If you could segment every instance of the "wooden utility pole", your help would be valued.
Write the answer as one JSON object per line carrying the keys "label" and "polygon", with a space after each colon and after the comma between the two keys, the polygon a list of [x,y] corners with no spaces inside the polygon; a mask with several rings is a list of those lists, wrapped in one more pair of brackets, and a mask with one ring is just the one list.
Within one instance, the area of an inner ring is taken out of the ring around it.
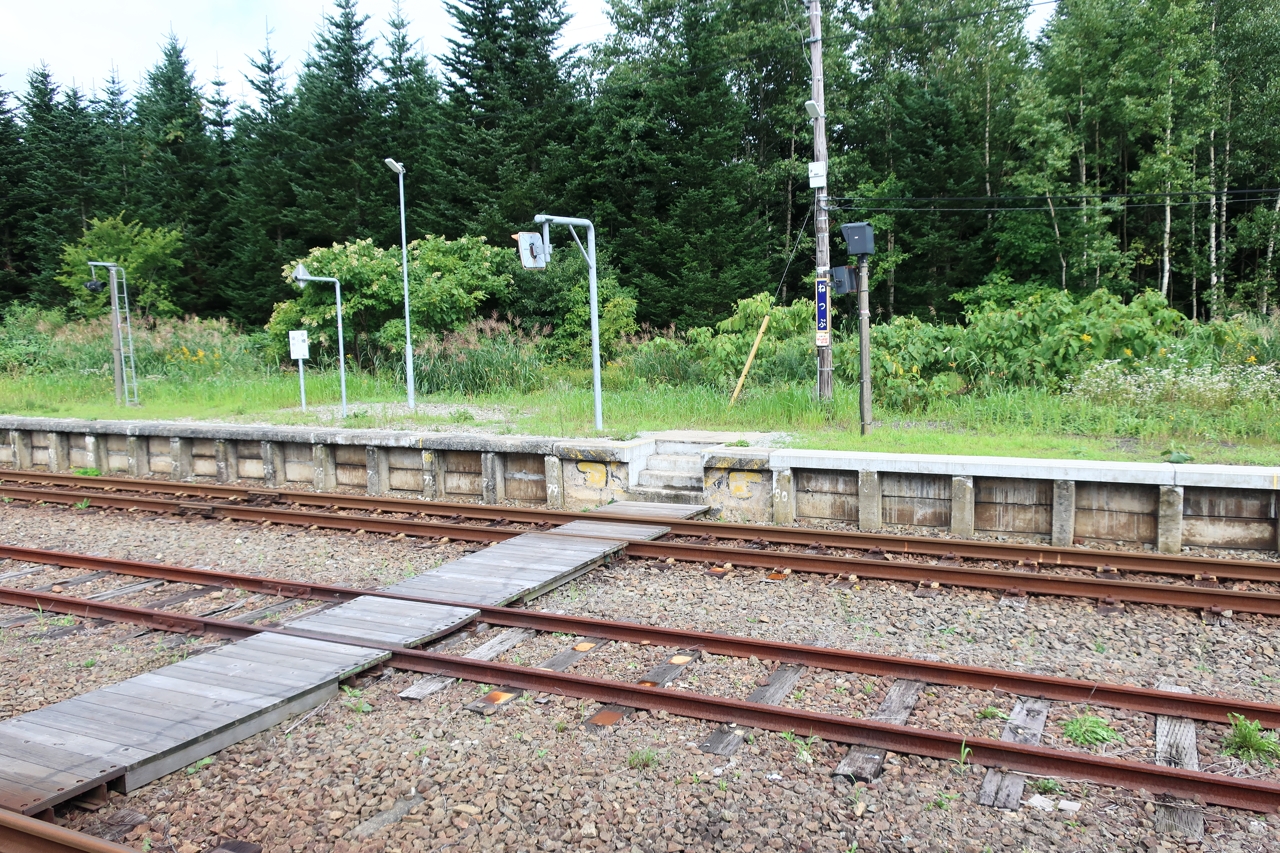
{"label": "wooden utility pole", "polygon": [[833,395],[833,361],[828,307],[830,296],[830,244],[826,178],[827,152],[820,0],[807,0],[809,13],[812,87],[812,98],[817,114],[813,116],[814,130],[814,162],[821,174],[821,184],[815,187],[815,203],[816,269],[815,300],[818,305],[817,353],[818,357],[818,400],[829,401]]}

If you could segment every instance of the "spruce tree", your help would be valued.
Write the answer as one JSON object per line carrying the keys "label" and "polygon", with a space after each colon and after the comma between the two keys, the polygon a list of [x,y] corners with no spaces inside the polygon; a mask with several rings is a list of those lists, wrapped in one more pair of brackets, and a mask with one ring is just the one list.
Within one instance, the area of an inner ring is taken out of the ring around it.
{"label": "spruce tree", "polygon": [[453,143],[451,160],[454,217],[465,224],[467,232],[483,234],[496,243],[505,245],[512,230],[527,227],[534,213],[562,209],[571,201],[567,186],[576,180],[576,144],[579,103],[571,77],[572,55],[558,50],[558,42],[568,18],[561,0],[460,0],[448,7],[460,36],[450,40],[450,50],[442,61],[448,75],[448,116]]}
{"label": "spruce tree", "polygon": [[256,103],[247,104],[235,118],[234,194],[231,202],[233,225],[233,270],[220,278],[219,286],[231,316],[244,324],[261,325],[269,318],[273,305],[293,295],[279,273],[285,263],[304,254],[310,246],[299,239],[296,221],[298,207],[294,186],[298,139],[292,128],[294,100],[285,85],[282,66],[268,43],[251,63],[255,73],[246,79],[256,95]]}
{"label": "spruce tree", "polygon": [[371,39],[364,34],[368,17],[358,14],[355,0],[335,0],[336,13],[327,16],[299,79],[291,125],[299,145],[293,181],[298,200],[294,219],[300,237],[307,246],[324,246],[373,233],[388,234],[394,213],[389,209],[392,197],[385,175],[386,170],[376,137],[379,123],[373,77],[378,65]]}
{"label": "spruce tree", "polygon": [[16,116],[10,93],[0,90],[0,307],[24,294],[26,286],[20,272],[22,264],[22,249],[19,240],[24,224],[21,214],[19,194],[24,183],[24,168],[21,140],[22,131]]}

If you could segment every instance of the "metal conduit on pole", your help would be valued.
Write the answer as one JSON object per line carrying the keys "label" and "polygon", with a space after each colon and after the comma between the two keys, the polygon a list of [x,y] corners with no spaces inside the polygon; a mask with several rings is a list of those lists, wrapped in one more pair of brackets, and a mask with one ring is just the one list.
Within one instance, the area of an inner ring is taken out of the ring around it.
{"label": "metal conduit on pole", "polygon": [[406,348],[405,360],[408,407],[412,410],[416,407],[415,398],[415,383],[410,318],[410,303],[407,261],[407,240],[404,185],[405,166],[391,158],[385,158],[384,163],[399,177],[400,221],[402,244],[402,268]]}
{"label": "metal conduit on pole", "polygon": [[811,100],[804,105],[814,125],[814,161],[810,165],[810,185],[815,191],[814,214],[816,246],[816,266],[815,299],[817,307],[817,347],[818,377],[817,396],[820,401],[830,401],[833,396],[833,364],[829,312],[830,251],[829,234],[829,214],[827,208],[827,152],[821,14],[820,0],[808,0],[810,35],[812,88]]}
{"label": "metal conduit on pole", "polygon": [[337,321],[341,406],[341,415],[344,420],[347,416],[347,398],[345,378],[345,353],[340,282],[337,278],[316,276],[311,276],[303,264],[299,264],[295,269],[292,275],[293,280],[302,286],[311,281],[334,283],[337,313]]}

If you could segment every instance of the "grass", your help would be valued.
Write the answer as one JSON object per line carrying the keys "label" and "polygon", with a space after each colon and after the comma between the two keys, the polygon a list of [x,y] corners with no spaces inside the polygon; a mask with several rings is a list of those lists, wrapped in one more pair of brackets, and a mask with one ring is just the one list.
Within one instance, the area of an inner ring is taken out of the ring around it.
{"label": "grass", "polygon": [[636,769],[640,770],[649,769],[656,766],[660,761],[658,753],[652,748],[647,747],[630,752],[628,756],[627,761],[627,766],[631,769]]}
{"label": "grass", "polygon": [[1009,720],[1009,714],[993,706],[987,706],[977,713],[977,718],[983,720],[996,719],[1005,720]]}
{"label": "grass", "polygon": [[819,740],[815,735],[807,738],[798,736],[793,732],[781,732],[780,737],[789,743],[795,750],[797,763],[810,765],[813,761],[813,748]]}
{"label": "grass", "polygon": [[140,377],[141,410],[128,410],[115,406],[110,376],[32,373],[0,376],[0,412],[18,415],[105,419],[199,420],[305,426],[334,425],[367,428],[411,428],[448,432],[462,427],[490,432],[579,437],[633,438],[638,432],[671,429],[785,432],[787,446],[806,449],[1158,462],[1173,445],[1199,463],[1272,464],[1280,451],[1280,420],[1251,411],[1172,411],[1167,418],[1138,418],[1123,409],[1026,388],[947,398],[920,413],[906,414],[876,408],[877,426],[868,437],[859,435],[856,390],[837,385],[835,401],[825,407],[814,402],[810,387],[786,386],[750,389],[732,410],[727,408],[728,393],[709,387],[640,386],[613,367],[606,374],[603,405],[606,430],[594,431],[589,371],[557,369],[543,391],[472,396],[453,394],[419,395],[419,412],[387,411],[373,404],[403,402],[404,384],[393,377],[348,373],[349,418],[341,422],[333,410],[339,400],[337,373],[328,370],[307,372],[308,413],[299,409],[297,377],[293,374],[216,375],[198,380],[167,377]]}
{"label": "grass", "polygon": [[1223,742],[1223,754],[1234,756],[1246,762],[1260,761],[1268,766],[1273,766],[1280,757],[1280,739],[1275,732],[1263,732],[1260,721],[1250,721],[1240,714],[1229,714],[1231,728]]}
{"label": "grass", "polygon": [[1077,746],[1088,746],[1122,741],[1120,735],[1101,718],[1093,715],[1083,714],[1064,723],[1062,728],[1065,736]]}

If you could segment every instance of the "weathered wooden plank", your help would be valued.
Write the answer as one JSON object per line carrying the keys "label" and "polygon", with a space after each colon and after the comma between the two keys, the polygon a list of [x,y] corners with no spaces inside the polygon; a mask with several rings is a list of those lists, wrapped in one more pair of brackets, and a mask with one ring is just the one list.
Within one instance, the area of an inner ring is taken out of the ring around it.
{"label": "weathered wooden plank", "polygon": [[[1192,719],[1162,715],[1156,715],[1156,764],[1198,771],[1199,765],[1195,723]],[[1204,813],[1192,804],[1184,806],[1157,802],[1155,814],[1156,831],[1163,833],[1182,833],[1188,841],[1199,842],[1203,840],[1205,828]],[[1157,690],[1180,693],[1191,693],[1191,689],[1166,681],[1157,684]]]}
{"label": "weathered wooden plank", "polygon": [[607,538],[614,535],[620,539],[642,539],[653,540],[670,533],[671,528],[665,525],[645,524],[616,521],[605,521],[585,519],[578,519],[546,532],[551,535],[560,535]]}
{"label": "weathered wooden plank", "polygon": [[[637,683],[645,686],[664,687],[677,678],[682,671],[700,657],[701,651],[682,648],[669,657],[666,661],[651,668]],[[632,707],[615,704],[606,704],[582,725],[587,732],[599,732],[614,725],[636,711]]]}
{"label": "weathered wooden plank", "polygon": [[[1011,712],[1001,736],[1001,740],[1026,745],[1036,745],[1040,742],[1050,704],[1047,700],[1023,698],[1017,702]],[[1026,777],[1019,773],[1006,773],[990,768],[984,778],[979,794],[979,804],[1004,809],[1015,810],[1020,808]]]}
{"label": "weathered wooden plank", "polygon": [[[893,682],[872,719],[904,726],[925,686],[924,682],[902,679]],[[834,775],[842,775],[869,782],[880,775],[886,755],[885,750],[854,745],[834,770]]]}
{"label": "weathered wooden plank", "polygon": [[[783,665],[775,669],[766,684],[758,687],[748,696],[747,701],[758,703],[776,705],[781,703],[792,690],[804,671],[804,667],[796,665]],[[698,747],[704,752],[722,756],[731,756],[740,748],[749,730],[732,723],[727,723],[716,727]]]}
{"label": "weathered wooden plank", "polygon": [[[561,672],[566,670],[584,657],[599,649],[608,642],[602,638],[588,637],[578,639],[567,649],[553,656],[539,665],[538,669]],[[524,695],[524,689],[508,686],[502,686],[467,704],[464,709],[478,713],[489,715],[496,712],[499,708]]]}
{"label": "weathered wooden plank", "polygon": [[[510,628],[484,644],[462,656],[468,659],[490,661],[536,633],[533,629]],[[454,678],[442,676],[429,676],[421,679],[399,694],[402,699],[422,699],[446,688],[455,682]]]}

